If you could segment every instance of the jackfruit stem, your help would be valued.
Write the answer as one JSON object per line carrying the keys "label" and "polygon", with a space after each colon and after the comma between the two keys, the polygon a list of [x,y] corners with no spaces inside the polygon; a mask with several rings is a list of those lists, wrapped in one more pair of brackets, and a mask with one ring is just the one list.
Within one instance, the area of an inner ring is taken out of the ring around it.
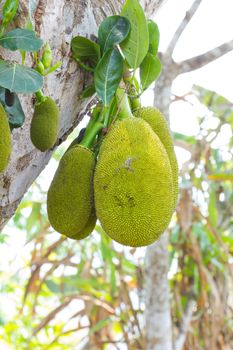
{"label": "jackfruit stem", "polygon": [[132,112],[134,112],[138,109],[142,107],[140,101],[140,99],[139,98],[135,96],[130,96],[132,97],[129,97],[132,110]]}
{"label": "jackfruit stem", "polygon": [[137,82],[137,86],[138,84],[137,80],[135,76],[135,72],[132,74],[127,68],[124,73],[123,79],[127,87],[128,91],[128,96],[130,101],[130,105],[133,112],[137,109],[142,107],[141,106],[139,95],[139,92],[136,85],[135,81]]}
{"label": "jackfruit stem", "polygon": [[97,122],[90,128],[87,128],[83,138],[80,144],[81,145],[87,148],[91,148],[93,144],[94,140],[95,142],[96,137],[103,128],[104,127],[103,123]]}
{"label": "jackfruit stem", "polygon": [[88,133],[90,129],[92,129],[94,125],[98,120],[99,122],[99,120],[101,109],[98,107],[99,108],[95,107],[92,113],[92,116],[88,123],[88,124],[86,128],[86,132]]}
{"label": "jackfruit stem", "polygon": [[122,120],[124,119],[133,117],[133,114],[132,114],[129,102],[128,97],[124,88],[118,88],[116,92],[117,107],[118,107],[116,115],[117,115],[117,119]]}
{"label": "jackfruit stem", "polygon": [[43,94],[42,90],[39,90],[35,92],[36,98],[38,103],[40,103],[46,100],[46,96]]}

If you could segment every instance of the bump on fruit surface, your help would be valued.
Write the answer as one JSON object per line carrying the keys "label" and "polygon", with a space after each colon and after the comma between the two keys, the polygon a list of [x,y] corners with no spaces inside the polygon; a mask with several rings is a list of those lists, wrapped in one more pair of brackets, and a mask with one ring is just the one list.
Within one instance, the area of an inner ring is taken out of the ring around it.
{"label": "bump on fruit surface", "polygon": [[173,144],[171,136],[169,131],[169,127],[165,117],[157,108],[151,107],[143,107],[138,109],[138,110],[134,112],[135,117],[141,118],[149,124],[154,132],[155,132],[160,139],[165,148],[169,158],[171,166],[173,178],[174,186],[174,210],[177,202],[178,192],[178,166]]}
{"label": "bump on fruit surface", "polygon": [[59,110],[56,104],[50,97],[46,97],[44,101],[36,103],[31,125],[30,134],[32,142],[36,148],[43,152],[53,147],[57,139],[59,128]]}
{"label": "bump on fruit surface", "polygon": [[61,160],[48,192],[47,201],[47,207],[49,220],[54,229],[70,238],[77,239],[81,239],[85,237],[90,233],[94,223],[93,183],[93,175],[95,163],[95,158],[93,153],[85,147],[78,145],[72,147],[69,151],[65,153]]}
{"label": "bump on fruit surface", "polygon": [[171,218],[174,200],[173,195],[173,185],[172,172],[168,156],[164,147],[159,138],[145,121],[139,118],[129,118],[122,121],[118,121],[112,127],[102,143],[94,177],[94,189],[96,213],[106,233],[113,239],[121,244],[136,247],[148,245],[154,242],[164,231],[168,225]]}
{"label": "bump on fruit surface", "polygon": [[11,133],[7,115],[1,103],[0,105],[0,173],[4,171],[6,168],[8,164],[11,152],[12,147],[11,142]]}

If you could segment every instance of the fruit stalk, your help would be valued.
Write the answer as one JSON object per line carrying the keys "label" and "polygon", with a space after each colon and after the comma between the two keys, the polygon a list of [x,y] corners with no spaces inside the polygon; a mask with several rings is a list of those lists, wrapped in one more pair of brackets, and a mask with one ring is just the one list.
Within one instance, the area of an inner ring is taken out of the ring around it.
{"label": "fruit stalk", "polygon": [[42,90],[39,90],[35,92],[36,98],[38,103],[42,102],[46,100],[46,96],[43,94]]}

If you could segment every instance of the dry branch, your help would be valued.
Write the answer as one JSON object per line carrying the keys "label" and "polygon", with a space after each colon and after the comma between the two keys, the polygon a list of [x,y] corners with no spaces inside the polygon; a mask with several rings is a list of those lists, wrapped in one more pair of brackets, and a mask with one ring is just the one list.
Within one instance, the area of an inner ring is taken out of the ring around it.
{"label": "dry branch", "polygon": [[201,4],[202,0],[195,0],[189,10],[187,11],[185,16],[180,24],[177,29],[175,33],[168,46],[166,53],[167,55],[172,56],[172,54],[180,37],[186,28],[192,18]]}
{"label": "dry branch", "polygon": [[182,62],[178,63],[180,74],[185,73],[201,68],[206,65],[212,62],[226,54],[233,50],[233,40],[231,40],[203,54],[193,57]]}
{"label": "dry branch", "polygon": [[175,345],[175,350],[182,350],[186,340],[187,334],[189,330],[192,317],[194,310],[196,304],[194,300],[190,300],[188,303],[186,310],[183,316],[182,323],[180,327],[180,332],[176,340]]}

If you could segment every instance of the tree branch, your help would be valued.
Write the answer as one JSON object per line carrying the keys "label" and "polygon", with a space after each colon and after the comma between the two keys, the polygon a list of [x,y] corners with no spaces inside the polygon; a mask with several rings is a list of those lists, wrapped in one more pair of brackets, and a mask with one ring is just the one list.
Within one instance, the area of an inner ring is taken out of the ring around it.
{"label": "tree branch", "polygon": [[180,332],[175,342],[175,350],[182,350],[186,340],[187,334],[188,333],[194,310],[194,308],[196,304],[194,300],[190,300],[188,304],[187,308],[183,317],[182,323],[180,328]]}
{"label": "tree branch", "polygon": [[202,1],[203,0],[195,0],[189,10],[187,11],[185,16],[178,27],[175,33],[168,46],[166,53],[167,54],[170,56],[171,56],[173,52],[180,37],[184,31],[187,26],[199,7]]}
{"label": "tree branch", "polygon": [[210,63],[228,53],[233,50],[233,38],[232,40],[221,45],[205,53],[191,58],[179,63],[178,64],[180,68],[180,74],[189,72],[200,68]]}

